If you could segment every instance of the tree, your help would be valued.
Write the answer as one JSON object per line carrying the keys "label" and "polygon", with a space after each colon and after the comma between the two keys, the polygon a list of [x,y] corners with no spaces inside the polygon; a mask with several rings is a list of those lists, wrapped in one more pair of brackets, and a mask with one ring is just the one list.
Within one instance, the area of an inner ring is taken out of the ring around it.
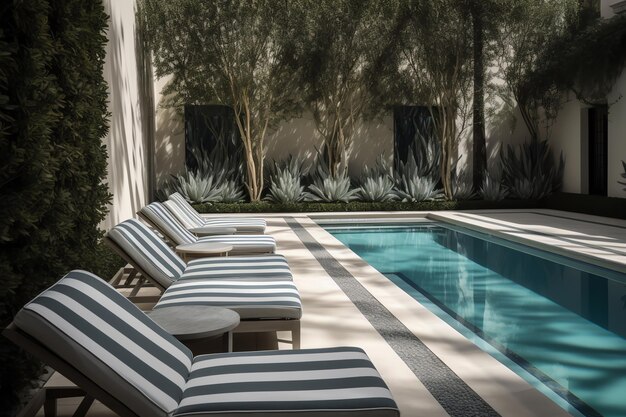
{"label": "tree", "polygon": [[497,43],[496,60],[499,70],[499,77],[504,80],[504,88],[499,92],[504,101],[510,103],[512,98],[518,108],[532,140],[539,139],[541,131],[540,121],[543,113],[548,128],[549,122],[555,118],[560,106],[561,93],[550,80],[533,80],[531,75],[541,63],[542,52],[550,42],[570,29],[578,14],[579,0],[519,0],[512,3],[509,12],[503,22],[501,29],[501,40]]}
{"label": "tree", "polygon": [[401,30],[393,58],[386,67],[391,73],[382,77],[385,83],[395,83],[396,88],[394,96],[405,102],[413,104],[422,104],[430,108],[435,134],[441,145],[440,168],[440,176],[445,194],[448,198],[452,197],[452,180],[457,160],[458,143],[467,125],[472,82],[471,60],[472,56],[471,39],[471,22],[466,13],[461,0],[440,0],[426,1],[415,0],[403,4],[403,10],[398,14]]}
{"label": "tree", "polygon": [[251,201],[259,201],[264,185],[263,173],[267,133],[299,110],[297,74],[285,65],[286,44],[283,40],[293,37],[288,21],[298,18],[293,8],[268,0],[218,0],[214,1],[194,0],[143,0],[142,9],[146,25],[146,35],[152,50],[156,75],[160,77],[171,76],[171,80],[163,93],[173,95],[172,105],[179,107],[185,104],[224,104],[234,108],[236,122],[242,142],[246,169],[246,187]]}
{"label": "tree", "polygon": [[489,63],[492,55],[490,45],[499,42],[500,30],[501,23],[510,9],[510,4],[516,0],[467,0],[464,5],[471,17],[473,62],[473,91],[472,102],[473,122],[472,126],[473,174],[473,190],[479,190],[483,183],[483,178],[487,163],[485,125],[485,107],[486,85],[489,81],[485,68],[485,63]]}
{"label": "tree", "polygon": [[302,0],[297,7],[301,13],[301,19],[291,22],[297,37],[293,39],[294,58],[292,62],[293,69],[301,70],[301,80],[305,93],[305,101],[312,111],[317,129],[324,142],[323,150],[330,174],[335,176],[342,167],[348,167],[345,160],[349,154],[357,121],[363,117],[366,110],[371,110],[372,92],[369,87],[373,74],[370,68],[385,51],[390,33],[389,27],[393,20],[399,2],[371,0],[365,1],[341,0]]}

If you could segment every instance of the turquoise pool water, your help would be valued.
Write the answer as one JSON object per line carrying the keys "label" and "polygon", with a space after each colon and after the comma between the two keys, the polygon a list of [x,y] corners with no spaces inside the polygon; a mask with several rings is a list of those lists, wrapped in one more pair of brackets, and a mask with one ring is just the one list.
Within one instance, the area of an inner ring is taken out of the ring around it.
{"label": "turquoise pool water", "polygon": [[348,228],[327,227],[328,231],[371,265],[418,299],[425,298],[427,307],[444,311],[454,326],[469,330],[499,356],[505,355],[512,368],[536,385],[541,384],[570,411],[589,416],[626,417],[626,276],[514,244],[506,243],[470,232],[437,225],[419,226]]}

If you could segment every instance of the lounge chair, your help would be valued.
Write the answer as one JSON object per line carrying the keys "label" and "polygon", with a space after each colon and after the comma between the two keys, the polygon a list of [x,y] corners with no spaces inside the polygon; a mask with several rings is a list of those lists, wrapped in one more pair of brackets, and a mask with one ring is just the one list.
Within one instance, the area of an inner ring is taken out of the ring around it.
{"label": "lounge chair", "polygon": [[169,196],[169,202],[165,202],[168,208],[181,222],[187,229],[199,228],[208,226],[213,227],[230,227],[235,228],[237,233],[260,233],[264,233],[266,228],[266,223],[264,219],[256,218],[244,218],[234,217],[228,218],[224,217],[218,218],[203,218],[187,201],[180,193],[174,193]]}
{"label": "lounge chair", "polygon": [[92,274],[82,271],[72,271],[21,309],[3,334],[12,341],[54,368],[84,391],[88,403],[80,409],[86,412],[94,398],[122,417],[181,417],[185,416],[238,417],[323,417],[399,417],[399,411],[390,391],[365,353],[357,347],[346,347],[292,351],[271,351],[212,354],[193,357],[191,351],[157,325],[107,283]]}
{"label": "lounge chair", "polygon": [[[105,241],[143,276],[164,292],[153,309],[159,309],[164,305],[212,305],[231,309],[239,313],[242,320],[234,332],[291,331],[294,350],[300,347],[300,330],[301,304],[298,292],[291,278],[281,266],[281,257],[276,255],[263,256],[263,259],[274,259],[273,269],[279,269],[275,273],[264,270],[267,264],[250,262],[239,262],[239,257],[225,258],[203,258],[186,265],[183,261],[168,245],[146,226],[136,219],[130,219],[115,226],[105,236]],[[241,272],[236,275],[231,274],[228,278],[224,276],[234,264],[227,264],[233,260]],[[210,269],[217,264],[212,262],[225,262],[222,267]]]}
{"label": "lounge chair", "polygon": [[276,244],[275,240],[272,236],[260,235],[225,235],[207,236],[198,238],[188,230],[184,226],[162,203],[154,202],[142,208],[138,213],[139,216],[157,230],[176,246],[177,245],[190,244],[198,242],[213,242],[231,245],[232,249],[228,254],[231,255],[261,253],[273,253],[276,248]]}

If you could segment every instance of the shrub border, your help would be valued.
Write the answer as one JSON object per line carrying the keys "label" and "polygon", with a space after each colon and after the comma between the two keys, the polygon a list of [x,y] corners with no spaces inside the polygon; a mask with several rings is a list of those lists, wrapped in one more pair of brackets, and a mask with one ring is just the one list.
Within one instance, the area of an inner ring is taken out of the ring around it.
{"label": "shrub border", "polygon": [[342,212],[403,211],[433,211],[456,210],[501,209],[521,209],[546,208],[543,200],[505,200],[499,201],[465,200],[463,201],[435,201],[413,202],[355,202],[342,203],[338,202],[334,203],[306,202],[284,204],[280,203],[261,202],[253,203],[223,203],[199,204],[193,205],[199,213],[287,213]]}

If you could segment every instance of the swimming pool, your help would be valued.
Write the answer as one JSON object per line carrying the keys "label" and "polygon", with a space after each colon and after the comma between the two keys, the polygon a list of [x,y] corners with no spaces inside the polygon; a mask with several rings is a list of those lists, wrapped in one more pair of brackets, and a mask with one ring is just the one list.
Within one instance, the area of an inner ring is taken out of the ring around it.
{"label": "swimming pool", "polygon": [[434,311],[480,346],[555,399],[569,411],[579,415],[615,417],[626,416],[626,276],[573,260],[454,227],[437,224],[426,224],[417,226],[343,227],[325,227],[331,234],[408,293]]}

